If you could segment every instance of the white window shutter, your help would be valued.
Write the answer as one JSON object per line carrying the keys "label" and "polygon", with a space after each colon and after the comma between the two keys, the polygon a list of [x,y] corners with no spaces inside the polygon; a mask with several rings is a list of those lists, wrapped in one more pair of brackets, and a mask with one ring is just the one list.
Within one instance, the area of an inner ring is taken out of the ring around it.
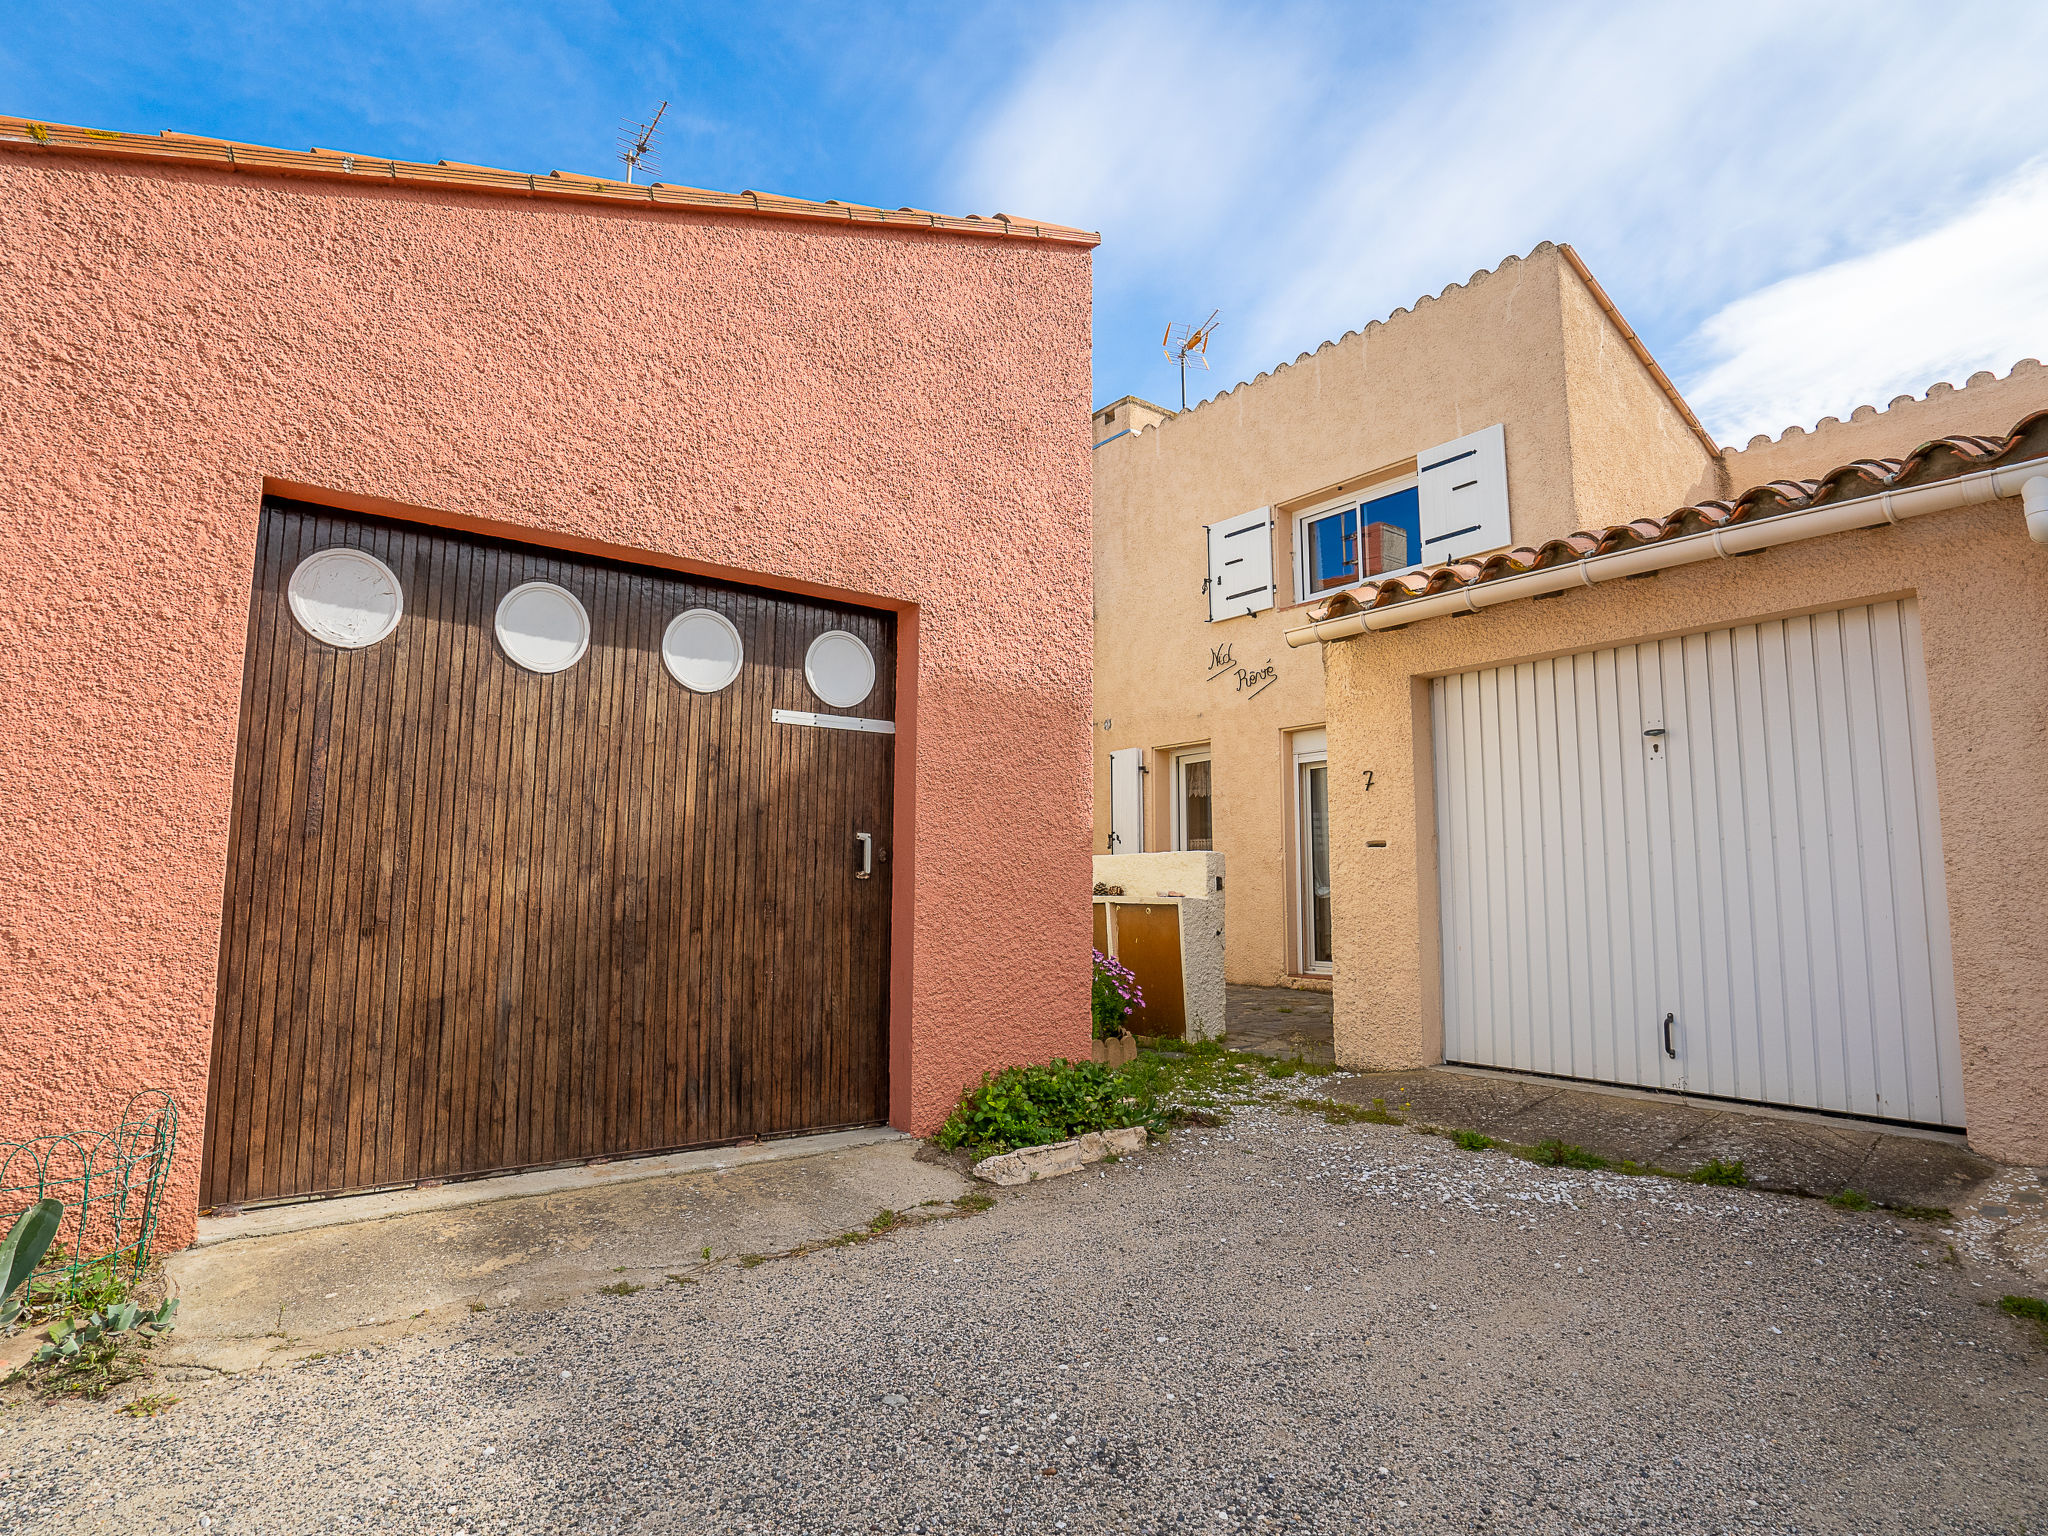
{"label": "white window shutter", "polygon": [[1266,610],[1274,606],[1271,508],[1261,508],[1207,527],[1209,615],[1211,622]]}
{"label": "white window shutter", "polygon": [[1118,854],[1145,852],[1143,831],[1142,750],[1137,747],[1110,752],[1111,824],[1108,852]]}
{"label": "white window shutter", "polygon": [[1496,424],[1418,455],[1419,513],[1422,564],[1437,564],[1511,544],[1504,446],[1504,427]]}

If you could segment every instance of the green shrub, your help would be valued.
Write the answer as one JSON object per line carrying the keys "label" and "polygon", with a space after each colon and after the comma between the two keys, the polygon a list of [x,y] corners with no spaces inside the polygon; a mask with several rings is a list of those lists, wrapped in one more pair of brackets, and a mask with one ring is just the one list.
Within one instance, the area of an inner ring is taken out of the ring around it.
{"label": "green shrub", "polygon": [[1455,1145],[1467,1150],[1488,1150],[1497,1144],[1494,1139],[1472,1130],[1460,1130],[1452,1133],[1451,1138]]}
{"label": "green shrub", "polygon": [[1828,1204],[1841,1209],[1853,1211],[1864,1211],[1871,1208],[1872,1202],[1867,1196],[1854,1189],[1845,1189],[1828,1198]]}
{"label": "green shrub", "polygon": [[1748,1187],[1749,1180],[1744,1163],[1740,1160],[1726,1161],[1713,1157],[1686,1175],[1688,1181],[1698,1184],[1727,1187]]}
{"label": "green shrub", "polygon": [[966,1147],[984,1155],[1065,1140],[1082,1133],[1136,1125],[1159,1129],[1157,1106],[1144,1075],[1127,1076],[1091,1062],[1076,1063],[1060,1059],[1047,1064],[1013,1067],[985,1077],[967,1093],[936,1135],[937,1144],[948,1149]]}

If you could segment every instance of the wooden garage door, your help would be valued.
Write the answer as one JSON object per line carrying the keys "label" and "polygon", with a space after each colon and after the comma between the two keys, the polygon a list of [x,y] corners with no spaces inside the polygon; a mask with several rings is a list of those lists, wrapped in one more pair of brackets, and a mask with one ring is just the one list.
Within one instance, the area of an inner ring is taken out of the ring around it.
{"label": "wooden garage door", "polygon": [[1965,1124],[1949,932],[1917,609],[1905,600],[1462,674],[1433,685],[1447,1060],[1953,1127]]}
{"label": "wooden garage door", "polygon": [[[204,1199],[220,1203],[343,1190],[884,1119],[893,736],[775,721],[773,710],[893,720],[894,619],[875,612],[273,502],[262,513],[247,650],[205,1153]],[[293,621],[286,587],[302,559],[336,545],[374,554],[399,579],[404,612],[389,637],[355,651],[320,643]],[[567,588],[589,615],[588,652],[564,671],[536,674],[508,660],[493,627],[504,594],[535,580]],[[745,644],[737,679],[717,693],[691,692],[665,669],[660,645],[672,618],[694,608],[726,615]],[[873,653],[874,691],[855,706],[835,710],[807,687],[806,649],[830,630],[851,632]],[[873,837],[872,876],[860,879],[860,832]]]}

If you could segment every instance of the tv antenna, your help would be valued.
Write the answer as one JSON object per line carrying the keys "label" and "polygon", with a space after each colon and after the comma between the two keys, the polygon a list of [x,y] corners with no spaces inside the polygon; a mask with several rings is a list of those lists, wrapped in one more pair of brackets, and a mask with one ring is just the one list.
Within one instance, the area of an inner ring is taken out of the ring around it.
{"label": "tv antenna", "polygon": [[1179,366],[1181,383],[1181,410],[1187,410],[1186,374],[1190,363],[1207,371],[1206,350],[1213,332],[1217,327],[1220,310],[1216,310],[1199,326],[1167,327],[1162,343],[1165,356]]}
{"label": "tv antenna", "polygon": [[652,179],[659,169],[655,149],[659,136],[659,124],[669,103],[665,99],[650,120],[643,124],[626,121],[618,140],[620,148],[619,158],[626,164],[628,184],[633,184],[636,169],[644,169]]}

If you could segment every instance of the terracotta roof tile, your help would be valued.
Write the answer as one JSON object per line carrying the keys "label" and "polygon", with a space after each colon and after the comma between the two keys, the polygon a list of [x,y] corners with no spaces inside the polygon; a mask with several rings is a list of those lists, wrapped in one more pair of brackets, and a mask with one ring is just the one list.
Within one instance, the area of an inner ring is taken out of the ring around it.
{"label": "terracotta roof tile", "polygon": [[991,238],[1036,240],[1091,247],[1101,243],[1098,233],[1001,214],[954,216],[909,209],[888,210],[836,201],[818,201],[753,192],[725,193],[664,183],[640,185],[562,171],[539,175],[445,161],[433,164],[392,160],[325,149],[295,151],[168,131],[154,137],[0,116],[0,150],[30,153],[80,153],[146,162],[207,165],[232,171],[311,176],[330,180],[455,188],[508,195],[647,206],[858,225],[882,225]]}
{"label": "terracotta roof tile", "polygon": [[1423,568],[1340,591],[1306,612],[1310,621],[1319,622],[1555,566],[1826,504],[1951,478],[2009,461],[2048,454],[2048,410],[2024,417],[2003,437],[1955,436],[1928,441],[1902,459],[1859,459],[1812,480],[1771,482],[1751,488],[1730,501],[1705,502],[1680,508],[1659,519],[1645,519],[1573,533],[1535,546],[1515,547],[1474,560]]}

